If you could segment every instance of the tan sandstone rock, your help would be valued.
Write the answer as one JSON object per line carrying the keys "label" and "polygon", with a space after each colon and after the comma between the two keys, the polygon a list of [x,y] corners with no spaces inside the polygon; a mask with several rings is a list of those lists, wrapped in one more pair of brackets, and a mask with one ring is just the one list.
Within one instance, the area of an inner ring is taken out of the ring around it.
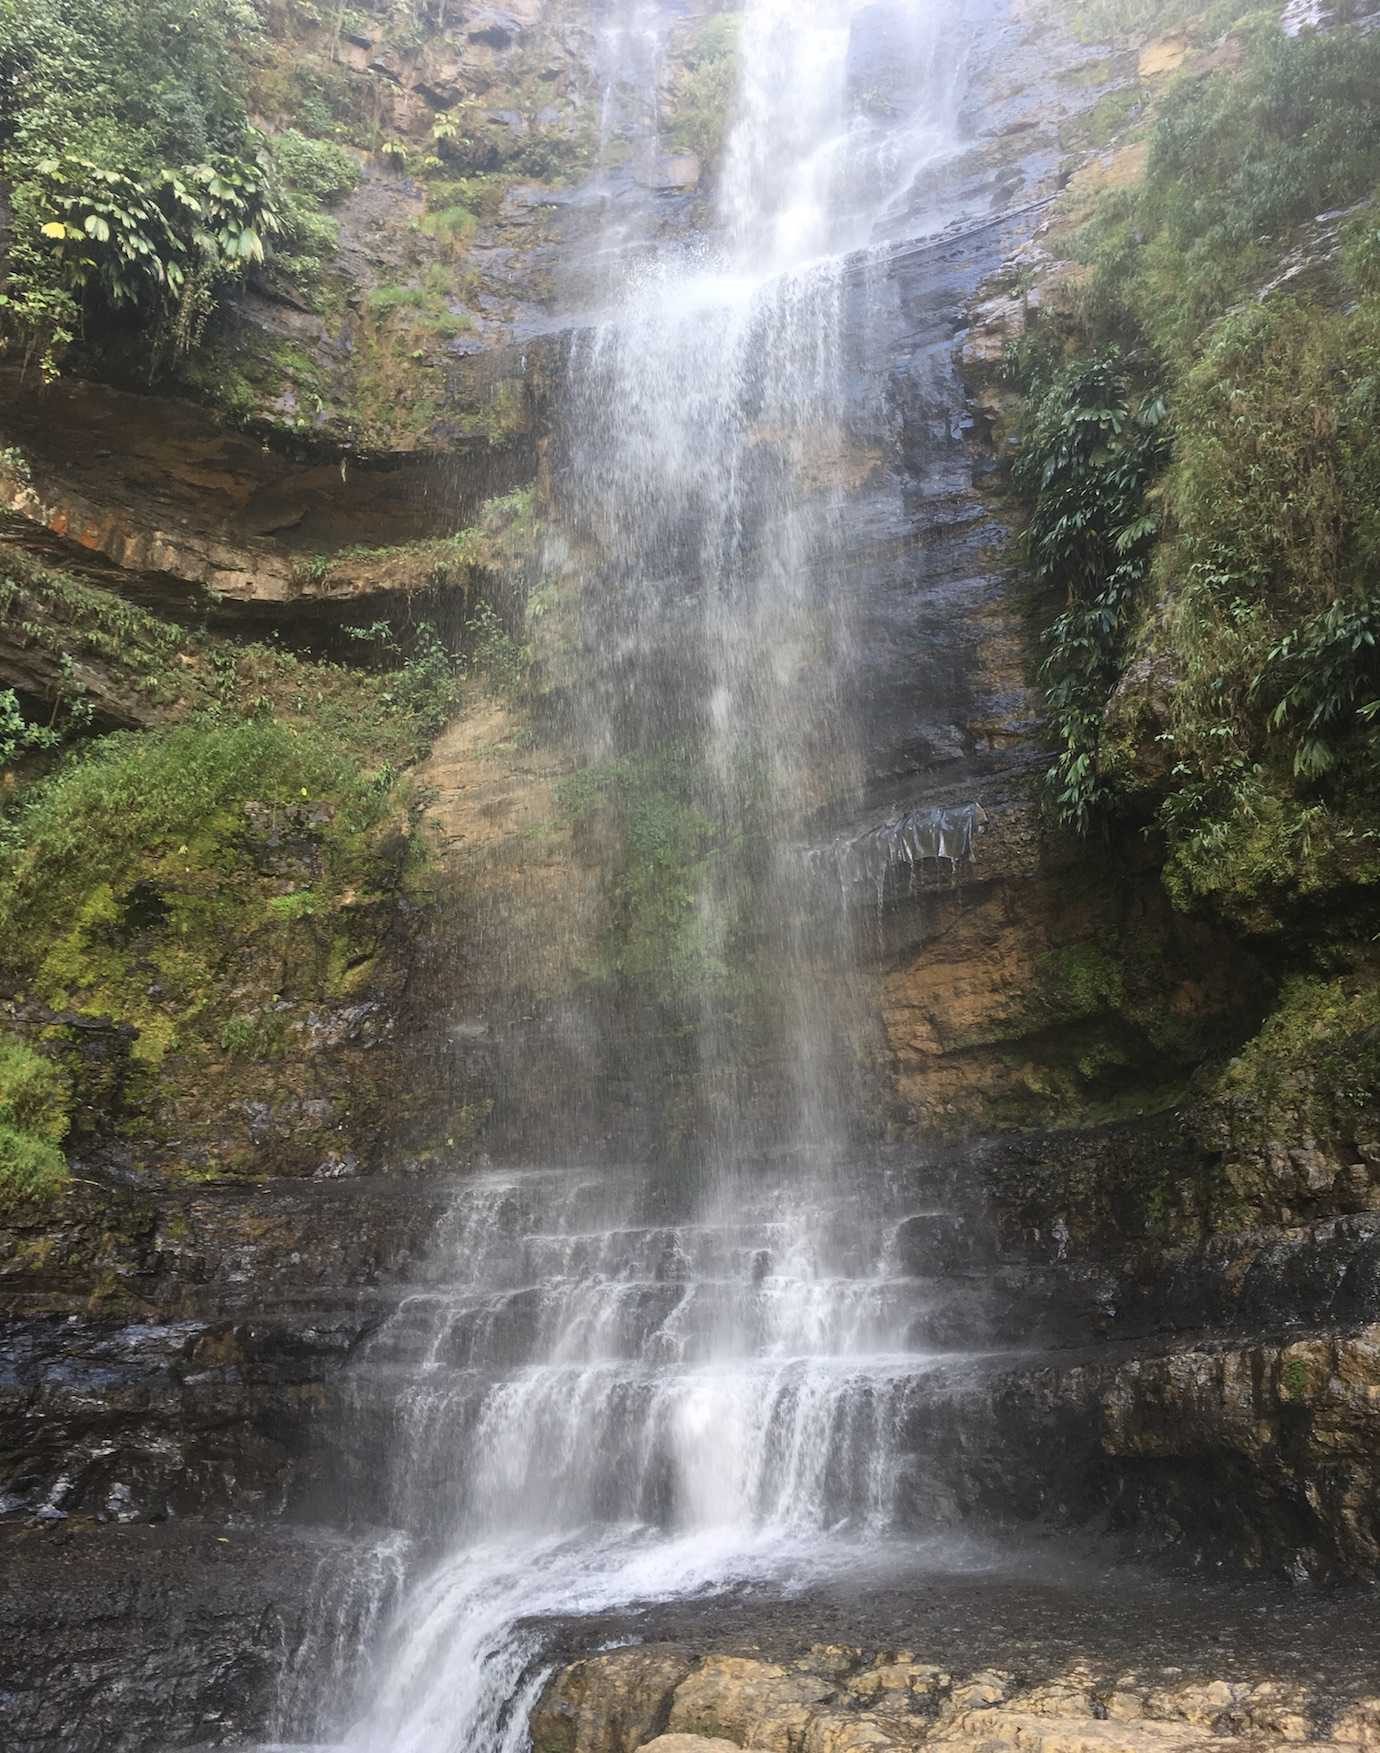
{"label": "tan sandstone rock", "polygon": [[638,1753],[740,1753],[737,1744],[720,1738],[713,1738],[675,1733],[664,1735],[643,1744]]}
{"label": "tan sandstone rock", "polygon": [[964,1742],[994,1749],[1009,1748],[1018,1753],[1198,1753],[1212,1745],[1222,1749],[1223,1744],[1188,1726],[1144,1721],[1132,1724],[1085,1717],[1059,1717],[1040,1715],[1020,1709],[993,1709],[965,1711],[944,1724],[932,1739],[938,1742]]}
{"label": "tan sandstone rock", "polygon": [[1352,1746],[1380,1747],[1380,1697],[1371,1696],[1358,1699],[1339,1714],[1333,1726],[1332,1735],[1334,1741]]}
{"label": "tan sandstone rock", "polygon": [[741,1746],[762,1749],[767,1753],[796,1753],[816,1707],[831,1696],[833,1687],[817,1675],[750,1658],[711,1655],[676,1688],[667,1726],[672,1733],[727,1738]]}
{"label": "tan sandstone rock", "polygon": [[[534,1753],[637,1753],[664,1719],[667,1698],[692,1665],[690,1655],[676,1645],[651,1645],[612,1651],[574,1664],[561,1672],[533,1715],[531,1728]],[[658,1743],[659,1753],[691,1753],[690,1749],[668,1749]],[[706,1753],[706,1743],[696,1743],[695,1753]],[[714,1744],[714,1753],[720,1753],[723,1743]]]}

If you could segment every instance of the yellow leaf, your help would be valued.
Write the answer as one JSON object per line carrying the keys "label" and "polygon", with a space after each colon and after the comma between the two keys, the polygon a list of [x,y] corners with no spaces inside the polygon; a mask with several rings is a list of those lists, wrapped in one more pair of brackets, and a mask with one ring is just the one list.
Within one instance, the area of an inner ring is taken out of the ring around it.
{"label": "yellow leaf", "polygon": [[41,232],[44,237],[56,239],[64,239],[67,234],[67,229],[64,223],[60,221],[54,221],[43,224]]}

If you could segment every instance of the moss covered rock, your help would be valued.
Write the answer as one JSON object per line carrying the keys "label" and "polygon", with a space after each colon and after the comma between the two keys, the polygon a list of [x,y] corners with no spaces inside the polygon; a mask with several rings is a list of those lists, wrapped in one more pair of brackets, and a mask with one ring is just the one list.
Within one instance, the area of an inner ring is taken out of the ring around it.
{"label": "moss covered rock", "polygon": [[27,1200],[44,1200],[61,1189],[67,1179],[67,1164],[61,1148],[70,1126],[71,1084],[60,1068],[16,1035],[0,1034],[0,1206]]}
{"label": "moss covered rock", "polygon": [[[271,723],[204,720],[149,734],[113,736],[36,787],[11,826],[15,857],[0,890],[7,980],[39,1022],[38,1037],[59,1044],[93,1021],[113,1026],[129,1037],[129,1067],[112,1120],[135,1167],[194,1177],[330,1171],[354,1166],[375,1135],[389,1022],[384,1000],[401,985],[392,930],[425,861],[404,790],[385,773],[374,775],[322,732]],[[18,1116],[31,1113],[39,1083],[30,1048],[15,1048],[30,1077]],[[49,1107],[59,1099],[61,1074],[49,1067]]]}

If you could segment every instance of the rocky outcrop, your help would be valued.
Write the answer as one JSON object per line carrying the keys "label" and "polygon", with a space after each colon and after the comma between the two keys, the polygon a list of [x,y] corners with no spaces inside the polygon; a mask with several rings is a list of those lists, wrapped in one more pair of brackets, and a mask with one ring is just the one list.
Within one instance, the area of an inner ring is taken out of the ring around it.
{"label": "rocky outcrop", "polygon": [[[762,1749],[764,1753],[861,1753],[866,1750],[977,1746],[1043,1753],[1175,1753],[1302,1744],[1330,1748],[1376,1745],[1380,1700],[1366,1694],[1338,1699],[1320,1674],[1308,1681],[1268,1676],[1196,1677],[1175,1666],[1153,1673],[1111,1669],[1094,1657],[1038,1679],[1007,1668],[938,1663],[906,1648],[869,1652],[853,1647],[820,1644],[793,1659],[772,1661],[755,1654],[701,1654],[655,1644],[589,1659],[557,1674],[532,1719],[534,1753],[565,1753],[563,1730],[572,1713],[605,1725],[600,1739],[577,1743],[604,1753],[718,1753],[731,1748]],[[665,1723],[667,1732],[639,1740],[648,1718]]]}
{"label": "rocky outcrop", "polygon": [[80,562],[110,562],[105,574],[117,588],[145,605],[190,623],[207,619],[250,630],[291,625],[299,639],[310,639],[314,621],[344,612],[367,615],[434,585],[433,567],[396,567],[383,578],[367,559],[453,532],[471,521],[483,502],[530,480],[534,466],[530,444],[519,439],[508,449],[483,443],[457,494],[454,455],[371,461],[301,451],[285,456],[208,417],[190,404],[62,381],[41,394],[12,399],[4,419],[5,453],[0,459],[0,501],[13,539]]}

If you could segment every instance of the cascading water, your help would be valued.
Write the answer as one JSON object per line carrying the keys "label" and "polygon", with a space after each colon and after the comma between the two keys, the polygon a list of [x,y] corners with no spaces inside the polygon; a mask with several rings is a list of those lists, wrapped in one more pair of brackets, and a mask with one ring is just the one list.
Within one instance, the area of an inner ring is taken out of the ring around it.
{"label": "cascading water", "polygon": [[[488,1170],[461,1185],[427,1285],[414,1290],[368,1347],[352,1378],[359,1401],[396,1407],[387,1519],[415,1540],[412,1570],[343,1743],[364,1753],[487,1753],[520,1748],[543,1673],[544,1621],[753,1580],[785,1587],[854,1563],[859,1544],[893,1524],[907,1420],[928,1368],[928,1289],[891,1246],[916,1199],[879,1169],[854,1166],[857,1041],[848,909],[830,904],[804,851],[811,819],[858,787],[853,641],[848,594],[839,589],[840,500],[854,462],[842,412],[849,348],[866,328],[870,245],[898,235],[919,179],[952,147],[959,74],[948,36],[922,0],[889,6],[891,54],[906,75],[879,97],[851,51],[856,0],[748,0],[741,22],[740,83],[712,230],[692,243],[656,242],[649,206],[609,226],[606,312],[573,345],[555,473],[556,512],[580,625],[567,693],[569,743],[593,774],[653,766],[700,823],[699,888],[677,930],[694,951],[683,985],[693,1051],[691,1144],[678,1165]],[[632,92],[611,90],[603,112],[610,137],[654,110],[659,10],[644,3],[613,22],[610,45],[630,46]]]}

